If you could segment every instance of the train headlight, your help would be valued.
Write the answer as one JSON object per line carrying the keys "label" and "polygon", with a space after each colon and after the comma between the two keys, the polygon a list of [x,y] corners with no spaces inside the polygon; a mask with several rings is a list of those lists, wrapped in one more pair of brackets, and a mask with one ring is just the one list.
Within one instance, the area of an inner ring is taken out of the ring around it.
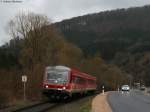
{"label": "train headlight", "polygon": [[44,86],[47,88],[48,88],[48,85]]}
{"label": "train headlight", "polygon": [[67,89],[65,88],[67,87],[63,87],[63,90]]}

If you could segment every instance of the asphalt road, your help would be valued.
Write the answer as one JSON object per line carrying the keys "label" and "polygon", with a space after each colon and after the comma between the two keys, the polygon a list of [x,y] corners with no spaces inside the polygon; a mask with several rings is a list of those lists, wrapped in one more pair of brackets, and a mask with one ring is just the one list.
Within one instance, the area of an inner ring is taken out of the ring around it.
{"label": "asphalt road", "polygon": [[143,92],[137,91],[132,91],[128,93],[116,92],[110,92],[110,94],[108,96],[108,100],[111,106],[113,112],[150,112],[150,96],[147,96],[142,93]]}

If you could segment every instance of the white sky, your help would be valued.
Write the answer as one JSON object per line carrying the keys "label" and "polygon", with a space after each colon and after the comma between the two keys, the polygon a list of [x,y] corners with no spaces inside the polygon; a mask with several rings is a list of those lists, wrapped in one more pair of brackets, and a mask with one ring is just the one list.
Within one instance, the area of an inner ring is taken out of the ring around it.
{"label": "white sky", "polygon": [[[28,12],[33,12],[43,14],[49,17],[53,22],[57,21],[61,21],[61,20],[77,16],[80,16],[85,14],[99,12],[101,11],[114,9],[121,8],[125,8],[137,6],[141,6],[150,4],[150,0],[0,0],[0,45],[4,44],[4,43],[9,41],[12,38],[7,34],[6,29],[6,27],[9,20],[13,18],[16,14],[23,11]],[[5,1],[23,1],[20,3],[15,3],[9,2],[11,3],[2,2]]]}

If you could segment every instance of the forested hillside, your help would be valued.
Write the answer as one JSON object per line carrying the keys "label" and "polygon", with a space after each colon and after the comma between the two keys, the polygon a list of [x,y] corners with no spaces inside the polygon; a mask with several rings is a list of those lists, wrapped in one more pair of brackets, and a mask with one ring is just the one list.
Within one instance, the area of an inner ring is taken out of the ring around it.
{"label": "forested hillside", "polygon": [[55,24],[55,25],[64,36],[65,37],[69,40],[77,45],[84,51],[85,55],[89,54],[92,55],[97,52],[101,54],[101,55],[105,61],[114,63],[118,65],[122,70],[126,72],[132,76],[131,79],[135,82],[141,82],[147,84],[145,85],[150,85],[150,79],[149,81],[150,73],[149,69],[150,67],[150,53],[149,55],[150,47],[150,6],[143,6],[145,7],[140,7],[125,9],[121,9],[110,11],[106,11],[98,13],[77,17],[59,22]]}
{"label": "forested hillside", "polygon": [[112,64],[107,64],[98,53],[93,54],[92,56],[87,54],[85,57],[84,53],[80,48],[73,44],[63,36],[54,28],[49,20],[46,16],[32,13],[27,14],[23,13],[17,15],[9,21],[8,26],[8,31],[12,39],[7,43],[0,47],[0,89],[4,91],[0,91],[0,108],[10,105],[16,104],[19,100],[23,101],[23,84],[21,80],[22,75],[26,75],[28,78],[26,87],[27,93],[26,91],[26,96],[27,100],[32,101],[39,100],[43,99],[42,90],[42,85],[45,68],[46,66],[50,66],[61,65],[71,67],[94,76],[97,78],[97,86],[100,91],[103,85],[105,85],[105,89],[110,90],[115,90],[121,85],[125,83],[129,83],[128,79],[128,75],[116,66]]}

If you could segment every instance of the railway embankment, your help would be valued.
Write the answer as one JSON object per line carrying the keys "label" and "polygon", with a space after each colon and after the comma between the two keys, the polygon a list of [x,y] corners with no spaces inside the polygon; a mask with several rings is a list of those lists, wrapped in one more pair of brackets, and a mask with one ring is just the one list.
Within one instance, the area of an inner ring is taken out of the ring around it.
{"label": "railway embankment", "polygon": [[29,101],[23,102],[25,101],[17,101],[19,102],[15,102],[17,103],[13,105],[5,108],[0,109],[0,112],[13,112],[21,110],[26,108],[33,107],[39,105],[40,105],[46,102],[47,101],[35,101],[33,102]]}
{"label": "railway embankment", "polygon": [[107,92],[103,94],[102,93],[97,95],[93,100],[92,103],[92,112],[112,112],[111,108],[107,100],[107,98],[108,92]]}

